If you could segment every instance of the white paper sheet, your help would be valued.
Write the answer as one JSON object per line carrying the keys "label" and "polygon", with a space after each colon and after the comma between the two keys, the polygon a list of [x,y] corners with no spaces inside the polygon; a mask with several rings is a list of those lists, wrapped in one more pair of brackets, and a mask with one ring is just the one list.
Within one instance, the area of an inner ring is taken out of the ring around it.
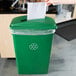
{"label": "white paper sheet", "polygon": [[27,11],[28,9],[27,14],[27,20],[38,19],[40,19],[45,18],[46,12],[46,2],[36,2],[32,3],[34,2],[30,2],[28,3],[28,7]]}

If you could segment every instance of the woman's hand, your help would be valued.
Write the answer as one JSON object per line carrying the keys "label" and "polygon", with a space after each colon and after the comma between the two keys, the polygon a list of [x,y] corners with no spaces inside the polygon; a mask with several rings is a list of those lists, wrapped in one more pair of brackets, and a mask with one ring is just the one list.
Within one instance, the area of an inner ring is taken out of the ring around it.
{"label": "woman's hand", "polygon": [[52,4],[56,5],[61,4],[76,4],[76,0],[45,0],[46,3],[47,1],[47,5],[51,5]]}

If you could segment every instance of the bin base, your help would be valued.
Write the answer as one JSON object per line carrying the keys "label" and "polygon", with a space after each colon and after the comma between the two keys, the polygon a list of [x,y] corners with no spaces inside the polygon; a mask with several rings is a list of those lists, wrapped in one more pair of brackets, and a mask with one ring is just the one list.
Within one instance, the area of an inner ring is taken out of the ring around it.
{"label": "bin base", "polygon": [[44,74],[48,74],[48,72],[42,73],[20,73],[20,72],[17,74],[22,75],[33,75],[42,74],[40,75]]}

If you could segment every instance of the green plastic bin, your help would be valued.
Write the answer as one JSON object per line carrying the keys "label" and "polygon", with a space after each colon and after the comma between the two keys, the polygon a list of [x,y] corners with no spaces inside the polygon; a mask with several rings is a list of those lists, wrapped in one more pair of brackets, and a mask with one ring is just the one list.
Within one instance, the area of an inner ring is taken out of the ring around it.
{"label": "green plastic bin", "polygon": [[55,22],[52,18],[46,17],[45,19],[41,19],[31,20],[27,21],[27,16],[19,16],[21,17],[17,17],[12,20],[10,27],[12,30],[13,39],[14,43],[14,46],[16,58],[16,62],[18,69],[18,73],[21,74],[47,74],[48,72],[49,63],[51,51],[52,45],[53,37],[55,30],[57,27]]}

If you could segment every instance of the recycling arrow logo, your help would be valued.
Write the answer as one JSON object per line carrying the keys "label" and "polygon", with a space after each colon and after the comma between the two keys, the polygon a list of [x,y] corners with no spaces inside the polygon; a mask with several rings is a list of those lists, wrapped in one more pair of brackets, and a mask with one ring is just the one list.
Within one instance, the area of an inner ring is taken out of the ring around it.
{"label": "recycling arrow logo", "polygon": [[37,43],[32,43],[29,45],[29,49],[34,51],[38,49],[38,47],[39,47]]}

